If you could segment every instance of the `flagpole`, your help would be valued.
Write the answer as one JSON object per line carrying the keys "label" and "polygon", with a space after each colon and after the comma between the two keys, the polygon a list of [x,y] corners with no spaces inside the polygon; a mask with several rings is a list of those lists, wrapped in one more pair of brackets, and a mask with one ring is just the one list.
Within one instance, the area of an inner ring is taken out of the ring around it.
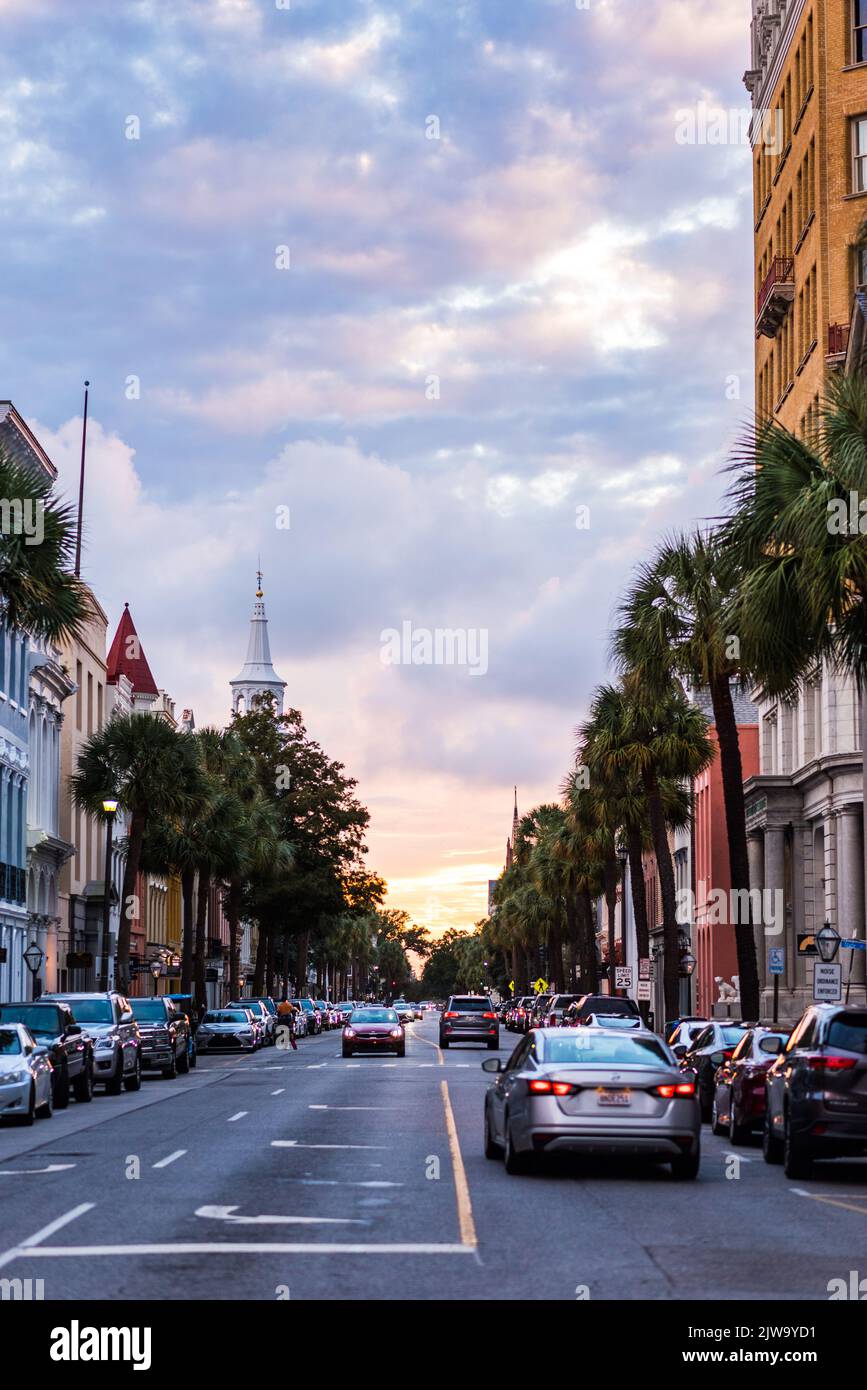
{"label": "flagpole", "polygon": [[84,496],[85,464],[86,441],[88,406],[88,390],[90,383],[87,379],[85,383],[81,453],[77,529],[76,541],[75,578],[80,577],[83,506]]}

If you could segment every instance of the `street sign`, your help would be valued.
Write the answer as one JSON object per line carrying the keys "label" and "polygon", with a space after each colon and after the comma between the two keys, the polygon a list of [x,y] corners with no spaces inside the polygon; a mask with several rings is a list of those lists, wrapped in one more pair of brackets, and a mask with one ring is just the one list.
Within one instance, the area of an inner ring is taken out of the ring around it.
{"label": "street sign", "polygon": [[818,955],[818,949],[815,943],[815,933],[798,933],[797,939],[798,949],[798,954],[804,956],[814,956]]}
{"label": "street sign", "polygon": [[785,948],[779,947],[768,949],[768,971],[773,975],[782,975],[785,970]]}
{"label": "street sign", "polygon": [[615,966],[615,987],[619,989],[628,989],[632,988],[633,980],[633,972],[631,966]]}
{"label": "street sign", "polygon": [[536,993],[539,994],[546,992],[548,987],[547,982],[540,976],[534,983],[533,987]]}
{"label": "street sign", "polygon": [[640,958],[639,963],[639,981],[650,981],[652,977],[651,972],[651,962],[650,958]]}
{"label": "street sign", "polygon": [[508,987],[513,995],[515,991],[515,983],[513,979],[509,983]]}
{"label": "street sign", "polygon": [[842,999],[842,966],[838,963],[817,962],[814,967],[813,982],[813,997],[815,1001],[838,1002]]}
{"label": "street sign", "polygon": [[650,980],[639,980],[637,986],[637,999],[640,1001],[649,1001],[651,998],[651,984]]}
{"label": "street sign", "polygon": [[859,950],[863,950],[867,949],[867,942],[855,939],[840,940],[840,949]]}

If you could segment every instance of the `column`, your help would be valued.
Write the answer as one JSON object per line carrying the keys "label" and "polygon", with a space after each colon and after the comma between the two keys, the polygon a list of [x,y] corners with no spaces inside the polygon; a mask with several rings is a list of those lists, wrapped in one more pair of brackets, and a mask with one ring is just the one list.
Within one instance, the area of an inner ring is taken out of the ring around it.
{"label": "column", "polygon": [[[760,832],[748,836],[747,843],[750,886],[751,892],[757,889],[761,891],[764,886],[764,840]],[[766,986],[767,956],[762,921],[754,921],[754,935],[757,958],[758,972],[760,990]]]}
{"label": "column", "polygon": [[[764,888],[779,893],[785,902],[785,831],[783,827],[774,827],[768,826],[765,831],[764,844]],[[762,958],[760,964],[760,978],[766,988],[768,983],[767,960],[767,952],[769,941],[765,936],[763,926],[761,932],[761,942]],[[794,949],[794,941],[786,938],[792,934],[784,932],[781,936],[773,937],[773,945],[785,945],[788,956]]]}
{"label": "column", "polygon": [[[837,928],[843,938],[865,940],[863,860],[861,813],[858,804],[843,807],[838,816],[838,871],[837,894],[838,919]],[[847,952],[841,951],[840,956],[843,964],[844,986],[850,969],[850,962],[845,957],[851,956],[851,978],[853,984],[863,985],[865,980],[865,951]]]}

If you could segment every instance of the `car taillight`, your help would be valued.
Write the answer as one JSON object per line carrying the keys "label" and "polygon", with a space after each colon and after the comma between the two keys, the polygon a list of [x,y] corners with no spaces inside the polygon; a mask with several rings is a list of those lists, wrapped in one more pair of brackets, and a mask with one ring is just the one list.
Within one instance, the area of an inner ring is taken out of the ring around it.
{"label": "car taillight", "polygon": [[805,1059],[811,1070],[818,1070],[837,1071],[848,1070],[854,1067],[857,1059],[854,1058],[830,1054],[815,1054],[809,1056]]}
{"label": "car taillight", "polygon": [[654,1092],[662,1098],[691,1097],[695,1095],[695,1084],[691,1082],[682,1082],[678,1083],[670,1083],[662,1084],[653,1088]]}
{"label": "car taillight", "polygon": [[486,1012],[481,1015],[485,1019],[496,1019],[497,1017],[496,1013],[492,1012]]}
{"label": "car taillight", "polygon": [[457,1018],[460,1015],[456,1012],[452,1011],[448,1011],[444,1013],[444,1018],[449,1019]]}
{"label": "car taillight", "polygon": [[534,1079],[529,1082],[529,1089],[532,1094],[566,1096],[574,1093],[577,1088],[570,1083],[540,1079]]}

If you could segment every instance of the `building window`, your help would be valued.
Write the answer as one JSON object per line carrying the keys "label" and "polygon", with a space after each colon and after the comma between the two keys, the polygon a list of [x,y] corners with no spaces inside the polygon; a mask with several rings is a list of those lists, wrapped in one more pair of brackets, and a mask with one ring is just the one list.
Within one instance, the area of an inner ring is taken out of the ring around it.
{"label": "building window", "polygon": [[852,158],[853,162],[852,181],[852,188],[854,192],[867,192],[867,116],[862,116],[852,120]]}
{"label": "building window", "polygon": [[862,290],[867,289],[867,245],[856,248],[855,255],[856,270],[855,277],[855,284],[856,290]]}
{"label": "building window", "polygon": [[852,32],[851,63],[861,63],[867,61],[867,0],[852,0]]}

